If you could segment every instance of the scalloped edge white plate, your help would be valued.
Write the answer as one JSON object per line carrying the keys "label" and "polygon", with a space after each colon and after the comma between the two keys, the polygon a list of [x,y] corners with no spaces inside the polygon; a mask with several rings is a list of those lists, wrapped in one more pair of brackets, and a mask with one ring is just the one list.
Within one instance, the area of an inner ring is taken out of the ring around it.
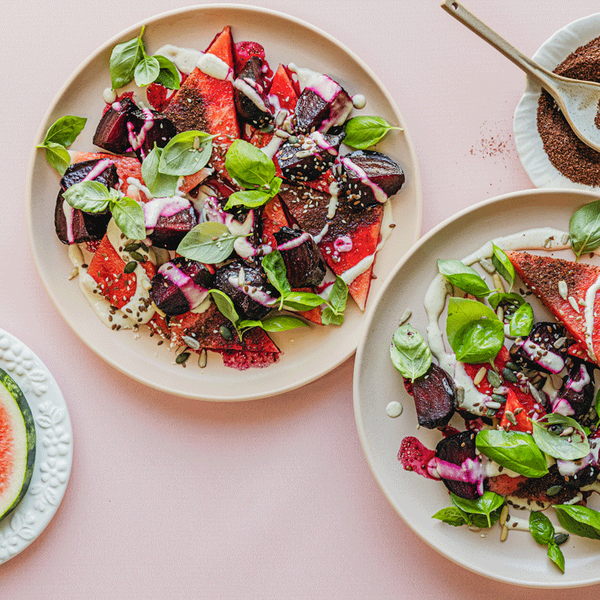
{"label": "scalloped edge white plate", "polygon": [[[439,225],[420,240],[398,265],[378,295],[367,317],[357,352],[354,374],[354,407],[358,432],[367,461],[385,496],[410,528],[427,543],[450,560],[478,574],[501,581],[524,586],[546,588],[562,588],[595,584],[600,581],[600,548],[597,541],[572,536],[562,548],[567,563],[564,576],[547,558],[545,549],[535,543],[527,532],[512,531],[505,542],[499,542],[500,528],[496,526],[483,536],[464,527],[456,528],[431,518],[436,511],[449,505],[449,497],[443,484],[404,470],[397,456],[403,437],[413,434],[431,449],[441,437],[437,430],[418,429],[413,400],[404,389],[402,378],[391,363],[389,349],[392,337],[406,308],[412,311],[411,324],[425,336],[427,323],[423,302],[424,294],[437,272],[437,258],[463,258],[491,239],[535,227],[550,226],[567,232],[571,212],[587,202],[598,199],[598,195],[576,190],[533,190],[501,195],[468,208]],[[392,400],[399,400],[404,409],[400,417],[393,419],[386,414],[386,406]],[[520,511],[511,509],[511,514],[521,517]]]}
{"label": "scalloped edge white plate", "polygon": [[[590,186],[571,181],[553,166],[544,150],[542,141],[537,128],[537,115],[538,103],[541,93],[541,86],[527,75],[525,91],[515,110],[513,124],[514,140],[522,165],[534,185],[541,188],[566,188],[596,191],[600,189],[596,186]],[[532,58],[541,66],[552,71],[575,50],[600,35],[600,12],[577,20],[557,31],[539,48]]]}
{"label": "scalloped edge white plate", "polygon": [[[102,91],[110,84],[108,67],[110,53],[114,45],[138,35],[142,24],[146,25],[144,37],[147,49],[151,53],[167,42],[186,47],[204,48],[225,25],[231,24],[235,40],[255,40],[264,45],[270,64],[294,62],[331,75],[351,94],[362,93],[367,97],[367,106],[361,114],[376,114],[404,128],[404,133],[393,132],[376,148],[394,158],[406,172],[406,184],[391,201],[396,227],[383,249],[378,253],[374,271],[377,277],[371,288],[372,299],[399,259],[420,236],[422,199],[420,175],[415,151],[398,108],[375,74],[351,51],[324,32],[302,21],[274,11],[239,5],[203,5],[162,14],[130,27],[104,44],[80,66],[63,86],[42,121],[37,140],[41,141],[49,125],[65,113],[89,117],[88,125],[72,149],[93,150],[92,135],[103,108]],[[274,395],[302,386],[324,375],[353,355],[365,318],[351,300],[343,326],[287,332],[272,337],[284,352],[278,363],[265,369],[252,369],[242,372],[224,367],[218,354],[209,353],[208,367],[200,370],[191,359],[186,369],[174,364],[174,354],[169,352],[166,344],[160,347],[147,335],[135,336],[129,331],[112,332],[98,320],[79,291],[77,280],[68,281],[71,268],[66,249],[54,234],[53,215],[59,178],[46,162],[43,151],[34,150],[29,171],[28,229],[35,261],[46,289],[59,311],[78,336],[97,354],[117,369],[148,386],[177,395],[199,399],[221,401],[247,400]]]}
{"label": "scalloped edge white plate", "polygon": [[36,429],[36,452],[33,475],[27,492],[13,512],[0,521],[0,564],[9,560],[25,549],[42,533],[57,511],[65,493],[70,476],[73,454],[73,436],[70,418],[64,398],[55,380],[47,368],[33,351],[11,334],[0,329],[0,365],[17,383],[25,396],[33,415]]}

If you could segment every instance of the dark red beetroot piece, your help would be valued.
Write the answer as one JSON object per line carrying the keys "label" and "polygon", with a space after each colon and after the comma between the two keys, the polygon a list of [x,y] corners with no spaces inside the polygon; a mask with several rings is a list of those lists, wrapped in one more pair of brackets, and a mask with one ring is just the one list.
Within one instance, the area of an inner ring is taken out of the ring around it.
{"label": "dark red beetroot piece", "polygon": [[[404,183],[405,179],[403,171],[399,165],[386,155],[375,151],[358,150],[341,158],[339,162],[338,174],[340,185],[340,196],[344,197],[349,206],[355,210],[360,211],[370,206],[375,205],[398,192]],[[375,194],[373,185],[380,190]]]}
{"label": "dark red beetroot piece", "polygon": [[348,93],[336,82],[328,76],[320,74],[301,93],[295,108],[296,123],[299,132],[306,133],[315,130],[326,132],[333,127],[343,125],[353,108],[352,100]]}
{"label": "dark red beetroot piece", "polygon": [[[82,181],[100,161],[99,159],[80,162],[69,166],[60,181],[60,189],[55,208],[55,229],[58,237],[63,244],[70,244],[67,228],[67,222],[65,214],[63,192],[71,186]],[[72,221],[73,243],[87,242],[101,239],[107,229],[112,214],[108,209],[100,213],[85,213],[78,209],[73,209]],[[94,179],[109,188],[117,187],[119,181],[116,166],[112,163]]]}
{"label": "dark red beetroot piece", "polygon": [[576,361],[570,368],[567,376],[557,397],[553,402],[554,405],[563,400],[567,402],[574,412],[571,416],[576,419],[583,417],[590,411],[595,395],[595,386],[593,369],[589,365]]}
{"label": "dark red beetroot piece", "polygon": [[276,154],[276,159],[284,178],[293,182],[299,182],[312,181],[318,178],[333,165],[339,153],[339,148],[345,134],[341,133],[337,135],[315,132],[308,135],[291,136],[280,148]]}
{"label": "dark red beetroot piece", "polygon": [[171,250],[176,250],[179,244],[186,234],[198,224],[198,218],[193,205],[170,216],[160,216],[153,231],[149,236],[154,246]]}
{"label": "dark red beetroot piece", "polygon": [[272,300],[278,297],[278,293],[270,283],[262,270],[241,261],[234,261],[219,268],[216,273],[214,287],[229,296],[241,318],[257,320],[267,315],[274,306]]}
{"label": "dark red beetroot piece", "polygon": [[273,233],[287,270],[287,278],[292,288],[300,288],[319,285],[324,279],[326,272],[326,264],[319,248],[310,234],[302,232],[301,230],[284,227]]}
{"label": "dark red beetroot piece", "polygon": [[161,266],[152,279],[152,287],[150,291],[150,296],[159,309],[169,316],[184,314],[197,305],[196,301],[202,294],[202,290],[209,290],[212,286],[214,275],[206,265],[178,256]]}
{"label": "dark red beetroot piece", "polygon": [[456,410],[457,403],[454,383],[451,377],[440,367],[432,363],[426,374],[416,379],[412,382],[407,379],[403,380],[408,393],[413,396],[419,425],[431,429],[447,425]]}
{"label": "dark red beetroot piece", "polygon": [[[234,98],[237,114],[240,120],[257,128],[262,128],[273,122],[274,116],[272,108],[267,91],[267,83],[264,76],[263,69],[263,62],[261,58],[254,56],[247,61],[239,73],[234,85]],[[259,98],[258,104],[253,98],[254,94]],[[248,95],[245,90],[250,88],[250,92]]]}
{"label": "dark red beetroot piece", "polygon": [[[511,360],[517,364],[531,369],[548,373],[552,372],[559,373],[564,366],[568,353],[568,346],[566,342],[567,330],[562,324],[551,322],[538,322],[533,327],[527,339],[517,339],[510,350]],[[554,355],[558,366],[551,371],[548,367],[548,354]]]}
{"label": "dark red beetroot piece", "polygon": [[[457,465],[463,464],[467,459],[476,460],[476,446],[475,441],[476,433],[469,431],[463,431],[442,439],[437,445],[435,455],[440,460]],[[448,489],[457,496],[468,499],[477,499],[480,495],[477,488],[477,484],[447,479],[441,478]]]}

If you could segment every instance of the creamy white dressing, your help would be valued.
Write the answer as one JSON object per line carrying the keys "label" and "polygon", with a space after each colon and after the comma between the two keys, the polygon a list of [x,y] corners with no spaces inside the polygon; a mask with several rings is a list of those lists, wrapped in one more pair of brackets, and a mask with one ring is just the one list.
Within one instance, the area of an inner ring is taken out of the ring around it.
{"label": "creamy white dressing", "polygon": [[161,55],[172,61],[181,73],[190,74],[195,68],[202,54],[203,53],[195,49],[178,47],[167,43],[156,51],[156,55]]}
{"label": "creamy white dressing", "polygon": [[594,351],[592,336],[594,325],[594,307],[596,295],[600,288],[600,277],[598,277],[592,286],[588,289],[586,293],[584,313],[585,327],[585,337],[588,354],[595,363],[597,358]]}
{"label": "creamy white dressing", "polygon": [[233,71],[226,62],[213,54],[209,53],[204,53],[199,58],[196,65],[198,69],[207,75],[219,80],[233,80]]}

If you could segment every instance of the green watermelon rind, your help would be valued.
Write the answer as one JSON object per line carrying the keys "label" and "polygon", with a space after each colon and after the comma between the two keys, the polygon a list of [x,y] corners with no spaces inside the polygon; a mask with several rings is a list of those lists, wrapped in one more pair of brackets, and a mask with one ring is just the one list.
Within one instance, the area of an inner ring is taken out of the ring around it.
{"label": "green watermelon rind", "polygon": [[[36,434],[34,418],[29,405],[19,386],[10,375],[0,368],[0,384],[8,394],[18,409],[18,414],[22,415],[25,434],[25,440],[27,452],[26,456],[24,476],[16,496],[12,495],[8,498],[4,498],[0,495],[0,522],[15,509],[24,497],[30,484],[34,469],[36,450]],[[3,391],[0,387],[0,402],[3,402]]]}

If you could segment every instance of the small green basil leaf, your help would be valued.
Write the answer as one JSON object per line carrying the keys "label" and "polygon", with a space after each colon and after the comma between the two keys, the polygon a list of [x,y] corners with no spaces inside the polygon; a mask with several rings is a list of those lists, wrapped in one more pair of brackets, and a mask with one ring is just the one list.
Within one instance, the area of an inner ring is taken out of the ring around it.
{"label": "small green basil leaf", "polygon": [[340,313],[336,313],[330,306],[326,306],[323,310],[321,314],[321,320],[322,324],[326,326],[331,325],[342,325],[344,321],[344,315]]}
{"label": "small green basil leaf", "polygon": [[529,527],[532,537],[538,544],[547,545],[553,541],[554,533],[554,527],[548,517],[540,511],[531,511],[529,519]]}
{"label": "small green basil leaf", "polygon": [[469,294],[478,297],[487,296],[490,292],[488,285],[477,272],[472,268],[455,259],[438,259],[437,264],[439,272],[445,276],[452,284]]}
{"label": "small green basil leaf", "polygon": [[71,186],[63,192],[64,199],[74,208],[90,213],[97,213],[102,212],[108,208],[110,201],[115,201],[118,197],[118,193],[115,195],[111,194],[106,186],[99,182],[95,181],[83,181]]}
{"label": "small green basil leaf", "polygon": [[393,335],[390,351],[391,359],[394,366],[404,377],[413,381],[427,372],[432,362],[431,352],[427,344],[421,334],[408,323],[399,327]]}
{"label": "small green basil leaf", "polygon": [[[582,428],[576,420],[558,413],[551,413],[546,415],[538,420],[532,420],[533,428],[533,436],[536,443],[539,448],[548,455],[561,460],[577,460],[588,455],[590,451],[589,443],[586,435]],[[549,431],[549,427],[558,425],[563,429],[571,428],[574,432],[569,435],[563,436]]]}
{"label": "small green basil leaf", "polygon": [[561,526],[571,533],[579,536],[594,539],[600,539],[600,513],[588,507],[577,505],[555,505],[554,508]]}
{"label": "small green basil leaf", "polygon": [[180,88],[180,75],[175,65],[167,58],[161,55],[154,55],[154,57],[158,62],[160,70],[155,82],[169,89],[175,90]]}
{"label": "small green basil leaf", "polygon": [[142,176],[145,183],[152,195],[157,198],[168,197],[174,196],[177,189],[179,177],[175,175],[167,175],[159,172],[160,159],[164,150],[156,146],[152,150],[143,161],[141,166]]}
{"label": "small green basil leaf", "polygon": [[534,318],[533,310],[530,304],[524,303],[516,310],[510,322],[510,334],[514,336],[520,336],[527,337],[532,329]]}
{"label": "small green basil leaf", "polygon": [[553,563],[557,565],[557,566],[563,574],[565,570],[565,562],[564,555],[561,549],[557,543],[552,540],[548,545],[547,555],[551,559]]}
{"label": "small green basil leaf", "polygon": [[241,330],[243,328],[260,327],[267,332],[278,332],[290,330],[302,327],[308,327],[307,323],[298,318],[287,315],[276,315],[276,316],[263,319],[262,321],[252,320],[243,320],[239,322],[238,326]]}
{"label": "small green basil leaf", "polygon": [[138,37],[123,43],[117,45],[113,48],[110,59],[110,72],[112,89],[118,89],[128,84],[134,77],[136,67],[145,55],[145,50],[142,38],[145,27],[143,27]]}
{"label": "small green basil leaf", "polygon": [[280,252],[276,250],[264,256],[262,260],[262,266],[269,281],[275,287],[282,297],[291,291],[291,287],[287,279],[287,270],[282,256]]}
{"label": "small green basil leaf", "polygon": [[527,477],[540,478],[549,472],[545,456],[536,445],[532,436],[526,433],[515,431],[491,430],[481,430],[476,437],[476,446],[479,451],[490,459],[502,466]]}
{"label": "small green basil leaf", "polygon": [[598,421],[600,422],[600,389],[599,389],[596,395],[594,407],[595,407],[595,409]]}
{"label": "small green basil leaf", "polygon": [[251,144],[242,140],[238,139],[233,141],[226,155],[225,166],[228,173],[233,178],[244,188],[268,188],[275,176],[275,166],[272,160],[263,152]]}
{"label": "small green basil leaf", "polygon": [[462,498],[451,493],[451,497],[452,503],[465,513],[484,515],[486,519],[486,526],[490,528],[493,524],[491,515],[505,504],[505,499],[500,495],[486,490],[483,495],[478,498],[473,500]]}
{"label": "small green basil leaf", "polygon": [[70,164],[70,156],[67,150],[62,145],[48,141],[45,146],[39,146],[45,148],[47,162],[61,175],[63,176]]}
{"label": "small green basil leaf", "polygon": [[348,294],[348,287],[345,281],[340,277],[336,275],[336,280],[332,286],[329,295],[329,304],[333,312],[338,315],[343,313],[345,311]]}
{"label": "small green basil leaf", "polygon": [[284,307],[287,307],[293,310],[303,311],[315,308],[325,303],[325,301],[322,297],[310,292],[291,291],[284,294],[283,301]]}
{"label": "small green basil leaf", "polygon": [[506,253],[499,247],[492,243],[493,249],[492,263],[501,277],[505,279],[509,285],[509,288],[512,288],[515,278],[515,269]]}
{"label": "small green basil leaf", "polygon": [[39,147],[48,147],[49,144],[54,144],[62,146],[66,148],[72,144],[84,128],[87,121],[86,118],[71,115],[67,115],[58,119],[55,123],[51,125],[46,134],[42,143]]}
{"label": "small green basil leaf", "polygon": [[433,515],[432,518],[438,519],[445,523],[455,527],[461,526],[467,524],[467,520],[462,512],[457,506],[451,506],[440,510]]}
{"label": "small green basil leaf", "polygon": [[569,232],[571,245],[577,259],[584,253],[591,252],[600,247],[600,199],[585,205],[579,209],[572,215],[569,225]]}
{"label": "small green basil leaf", "polygon": [[169,175],[184,176],[193,174],[201,170],[208,162],[211,156],[212,150],[212,136],[204,132],[195,130],[180,132],[170,140],[164,148],[159,161],[159,171],[164,174]]}
{"label": "small green basil leaf", "polygon": [[233,250],[236,236],[232,235],[225,224],[214,222],[204,222],[194,227],[182,240],[177,248],[177,252],[183,256],[189,259],[209,264],[217,264],[229,257]]}
{"label": "small green basil leaf", "polygon": [[134,77],[136,85],[140,87],[144,87],[156,80],[160,72],[160,64],[156,57],[149,56],[144,56],[141,61],[137,63],[134,72]]}
{"label": "small green basil leaf", "polygon": [[144,240],[147,236],[144,212],[142,206],[135,200],[129,197],[125,196],[118,200],[111,202],[111,207],[112,215],[117,225],[126,236],[132,240]]}
{"label": "small green basil leaf", "polygon": [[520,294],[512,292],[510,293],[496,293],[491,294],[488,298],[488,302],[492,307],[495,311],[499,305],[512,305],[517,307],[522,305],[526,301]]}
{"label": "small green basil leaf", "polygon": [[224,316],[237,327],[239,320],[239,316],[231,299],[228,295],[221,291],[216,289],[212,289],[208,291],[221,314]]}
{"label": "small green basil leaf", "polygon": [[272,197],[269,193],[259,190],[248,190],[244,191],[238,191],[230,195],[224,208],[224,210],[228,210],[236,206],[243,206],[249,208],[257,208],[266,204]]}
{"label": "small green basil leaf", "polygon": [[376,116],[358,116],[347,121],[344,127],[345,134],[344,143],[352,148],[361,149],[366,149],[376,144],[383,139],[388,132],[393,129],[402,131],[402,128],[392,126],[383,118]]}

